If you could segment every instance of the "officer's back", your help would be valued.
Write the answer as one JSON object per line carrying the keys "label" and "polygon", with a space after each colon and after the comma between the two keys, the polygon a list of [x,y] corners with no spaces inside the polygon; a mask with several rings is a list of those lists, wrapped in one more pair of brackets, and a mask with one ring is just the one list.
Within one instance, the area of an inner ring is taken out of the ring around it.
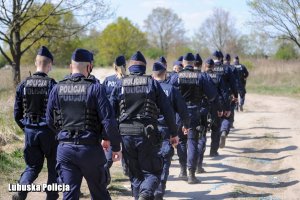
{"label": "officer's back", "polygon": [[113,90],[110,100],[115,110],[119,110],[119,126],[122,137],[123,151],[124,158],[129,168],[133,196],[137,199],[141,200],[146,199],[152,199],[154,195],[154,191],[158,186],[162,168],[162,158],[159,154],[161,141],[158,133],[157,122],[158,116],[160,112],[164,115],[167,126],[170,128],[172,134],[171,143],[175,140],[177,143],[175,119],[174,113],[166,96],[160,86],[158,82],[154,80],[149,76],[144,75],[146,70],[146,60],[140,51],[132,56],[129,64],[129,68],[130,75],[122,79],[121,84]]}
{"label": "officer's back", "polygon": [[[14,107],[14,114],[15,120],[21,129],[23,129],[25,133],[25,141],[24,154],[26,165],[27,165],[25,170],[22,174],[19,181],[20,184],[30,184],[34,182],[43,167],[44,157],[47,157],[48,177],[48,184],[56,183],[56,172],[55,167],[56,163],[55,159],[56,149],[56,145],[54,133],[47,127],[45,114],[47,103],[50,91],[56,83],[53,79],[48,77],[47,74],[51,69],[53,61],[53,57],[49,50],[43,46],[39,50],[35,62],[37,68],[37,72],[27,78],[22,82],[21,82],[16,91],[16,99]],[[27,192],[23,191],[13,195],[13,200],[26,199]],[[47,192],[47,199],[57,199],[58,196],[57,192]]]}
{"label": "officer's back", "polygon": [[91,70],[91,65],[90,52],[84,49],[76,49],[73,54],[71,67],[72,75],[66,79],[62,80],[55,86],[51,92],[47,108],[47,123],[54,129],[58,129],[58,134],[57,138],[59,142],[57,153],[58,168],[60,177],[64,184],[70,185],[71,190],[64,193],[64,199],[72,198],[79,199],[79,191],[83,175],[87,181],[93,199],[111,199],[106,188],[107,183],[104,167],[106,161],[103,150],[100,144],[101,132],[99,129],[104,128],[111,142],[113,157],[119,158],[120,144],[121,139],[117,127],[114,115],[108,100],[106,96],[104,87],[94,80],[87,78]]}

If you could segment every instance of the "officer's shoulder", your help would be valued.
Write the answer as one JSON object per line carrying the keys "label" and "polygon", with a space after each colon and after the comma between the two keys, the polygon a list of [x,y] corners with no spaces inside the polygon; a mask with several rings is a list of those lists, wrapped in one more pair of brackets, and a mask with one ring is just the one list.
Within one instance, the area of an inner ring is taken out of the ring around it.
{"label": "officer's shoulder", "polygon": [[108,76],[104,79],[107,80],[111,80],[116,79],[116,75],[111,75],[109,76]]}

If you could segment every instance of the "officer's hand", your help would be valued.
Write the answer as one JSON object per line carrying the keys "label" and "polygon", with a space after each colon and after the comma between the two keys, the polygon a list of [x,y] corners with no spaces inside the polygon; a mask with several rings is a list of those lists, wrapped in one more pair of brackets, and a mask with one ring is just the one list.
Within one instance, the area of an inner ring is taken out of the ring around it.
{"label": "officer's hand", "polygon": [[113,162],[120,161],[122,157],[122,155],[121,151],[117,152],[112,152],[112,160]]}
{"label": "officer's hand", "polygon": [[238,98],[233,97],[232,100],[233,102],[237,103],[238,102]]}
{"label": "officer's hand", "polygon": [[229,117],[231,113],[231,111],[225,111],[224,114],[225,117]]}
{"label": "officer's hand", "polygon": [[104,151],[108,151],[108,150],[110,146],[110,141],[108,140],[102,140],[101,144],[102,146]]}
{"label": "officer's hand", "polygon": [[189,130],[187,127],[186,129],[183,125],[182,130],[183,134],[186,135],[188,134]]}
{"label": "officer's hand", "polygon": [[170,137],[170,143],[175,147],[178,145],[179,141],[179,140],[178,136],[174,136],[176,137]]}
{"label": "officer's hand", "polygon": [[218,117],[222,117],[223,115],[223,111],[217,111],[217,113]]}

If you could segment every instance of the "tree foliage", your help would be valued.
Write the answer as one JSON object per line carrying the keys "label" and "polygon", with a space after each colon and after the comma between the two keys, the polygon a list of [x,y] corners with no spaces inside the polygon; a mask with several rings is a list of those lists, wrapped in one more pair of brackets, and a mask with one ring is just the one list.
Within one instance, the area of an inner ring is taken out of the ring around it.
{"label": "tree foliage", "polygon": [[211,51],[215,49],[228,52],[237,51],[235,48],[237,48],[237,39],[238,37],[235,29],[235,25],[233,20],[230,15],[230,13],[220,8],[214,8],[212,15],[207,18],[202,24],[199,29],[195,34],[194,39],[194,43],[199,43],[198,48],[201,46],[204,46],[210,49]]}
{"label": "tree foliage", "polygon": [[[0,51],[9,63],[13,66],[14,82],[15,85],[19,83],[20,79],[20,62],[23,55],[38,42],[45,38],[51,43],[52,38],[61,39],[75,35],[83,30],[90,25],[106,17],[109,13],[109,6],[106,5],[103,0],[58,0],[53,3],[47,0],[4,0],[0,2],[1,13],[0,11],[0,40],[5,44],[0,46]],[[81,24],[75,23],[71,23],[75,21],[69,19],[73,17],[80,18],[85,20],[80,20]]]}
{"label": "tree foliage", "polygon": [[267,32],[269,36],[278,38],[283,39],[287,39],[295,43],[300,49],[300,0],[256,0],[249,0],[248,4],[252,10],[253,17],[252,24],[260,30]]}
{"label": "tree foliage", "polygon": [[151,13],[144,22],[146,30],[149,43],[152,47],[161,49],[163,55],[167,55],[172,47],[176,46],[177,43],[184,40],[185,29],[181,18],[175,13],[170,9],[158,7],[158,8],[153,9]]}
{"label": "tree foliage", "polygon": [[298,57],[297,53],[293,44],[289,43],[284,43],[280,45],[276,53],[275,54],[275,58],[281,60],[287,60],[296,59]]}
{"label": "tree foliage", "polygon": [[100,35],[99,40],[99,47],[97,57],[96,64],[105,65],[110,65],[114,62],[115,57],[121,54],[125,56],[126,59],[129,59],[134,52],[138,50],[143,50],[147,45],[147,40],[145,34],[141,31],[134,25],[133,25],[131,21],[126,18],[119,17],[116,22],[109,24],[103,31]]}

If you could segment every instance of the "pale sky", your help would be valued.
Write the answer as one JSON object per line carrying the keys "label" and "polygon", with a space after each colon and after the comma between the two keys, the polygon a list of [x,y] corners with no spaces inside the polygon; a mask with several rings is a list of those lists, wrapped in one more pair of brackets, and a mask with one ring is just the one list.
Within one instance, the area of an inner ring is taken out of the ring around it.
{"label": "pale sky", "polygon": [[203,21],[209,16],[211,15],[213,8],[218,7],[230,12],[231,17],[235,20],[236,24],[236,28],[242,33],[247,33],[249,31],[245,24],[250,17],[249,7],[247,5],[246,0],[110,0],[114,9],[116,9],[115,18],[104,23],[102,28],[115,19],[120,16],[122,17],[126,17],[136,24],[142,29],[144,24],[143,22],[151,12],[153,8],[160,7],[170,8],[171,9],[182,18],[188,35],[192,35],[194,31],[198,29]]}

